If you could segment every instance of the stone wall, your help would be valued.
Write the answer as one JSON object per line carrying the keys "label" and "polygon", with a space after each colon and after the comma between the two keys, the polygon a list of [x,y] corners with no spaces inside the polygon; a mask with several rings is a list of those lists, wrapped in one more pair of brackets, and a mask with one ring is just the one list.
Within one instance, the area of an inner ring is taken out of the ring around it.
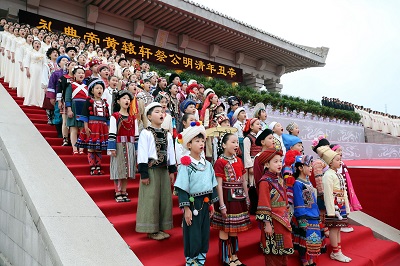
{"label": "stone wall", "polygon": [[0,149],[0,251],[11,265],[45,265],[47,266],[54,265],[47,248],[42,239],[30,213],[20,189],[16,183],[15,179],[6,160],[2,149]]}
{"label": "stone wall", "polygon": [[0,223],[1,229],[0,250],[13,265],[31,265],[24,262],[32,258],[32,265],[52,265],[112,265],[116,262],[122,265],[143,265],[140,261],[61,160],[0,83],[0,104],[2,112],[0,112],[0,148],[4,155],[0,166],[1,202]]}

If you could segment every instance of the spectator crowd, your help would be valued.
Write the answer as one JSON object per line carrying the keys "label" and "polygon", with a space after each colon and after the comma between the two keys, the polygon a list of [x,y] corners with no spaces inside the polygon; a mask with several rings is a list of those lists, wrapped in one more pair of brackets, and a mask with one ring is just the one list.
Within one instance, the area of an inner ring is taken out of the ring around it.
{"label": "spectator crowd", "polygon": [[387,113],[377,111],[373,111],[371,108],[367,108],[363,106],[353,104],[349,102],[343,101],[337,98],[330,98],[323,96],[321,101],[322,105],[328,107],[336,109],[351,111],[358,113],[361,117],[361,122],[364,127],[390,135],[396,137],[400,137],[400,117],[395,115],[391,115]]}

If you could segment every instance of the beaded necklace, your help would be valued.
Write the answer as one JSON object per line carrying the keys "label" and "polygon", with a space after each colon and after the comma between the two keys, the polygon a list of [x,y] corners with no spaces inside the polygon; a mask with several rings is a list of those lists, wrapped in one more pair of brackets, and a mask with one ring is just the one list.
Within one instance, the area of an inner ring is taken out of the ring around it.
{"label": "beaded necklace", "polygon": [[226,160],[232,164],[233,163],[237,162],[237,159],[235,155],[229,156],[231,157],[226,156],[223,154],[221,154],[220,157]]}
{"label": "beaded necklace", "polygon": [[123,115],[121,113],[121,125],[125,130],[130,131],[132,129],[133,125],[133,119],[131,119],[130,115],[129,117],[128,115],[126,119],[125,119]]}

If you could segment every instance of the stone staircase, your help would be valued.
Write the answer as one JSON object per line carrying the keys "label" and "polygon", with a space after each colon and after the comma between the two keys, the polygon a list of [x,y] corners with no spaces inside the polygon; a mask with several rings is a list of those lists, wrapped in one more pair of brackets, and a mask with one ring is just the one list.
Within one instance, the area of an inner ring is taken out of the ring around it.
{"label": "stone staircase", "polygon": [[365,141],[367,143],[385,144],[396,145],[400,145],[400,137],[396,137],[377,131],[370,129],[366,128],[364,129]]}

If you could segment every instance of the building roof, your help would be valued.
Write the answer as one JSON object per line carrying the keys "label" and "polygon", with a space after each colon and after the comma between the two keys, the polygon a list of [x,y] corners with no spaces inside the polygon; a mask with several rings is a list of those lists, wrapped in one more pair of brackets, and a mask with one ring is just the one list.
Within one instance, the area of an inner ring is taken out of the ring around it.
{"label": "building roof", "polygon": [[191,38],[207,44],[216,44],[223,48],[234,51],[243,53],[247,56],[257,59],[263,59],[275,65],[282,65],[286,68],[285,73],[291,72],[311,67],[317,67],[324,66],[329,49],[324,47],[313,48],[296,44],[223,14],[204,6],[189,0],[78,0],[75,1],[85,5],[93,5],[98,7],[103,12],[107,12],[130,19],[138,19],[155,28],[159,28],[177,34],[186,34]]}

